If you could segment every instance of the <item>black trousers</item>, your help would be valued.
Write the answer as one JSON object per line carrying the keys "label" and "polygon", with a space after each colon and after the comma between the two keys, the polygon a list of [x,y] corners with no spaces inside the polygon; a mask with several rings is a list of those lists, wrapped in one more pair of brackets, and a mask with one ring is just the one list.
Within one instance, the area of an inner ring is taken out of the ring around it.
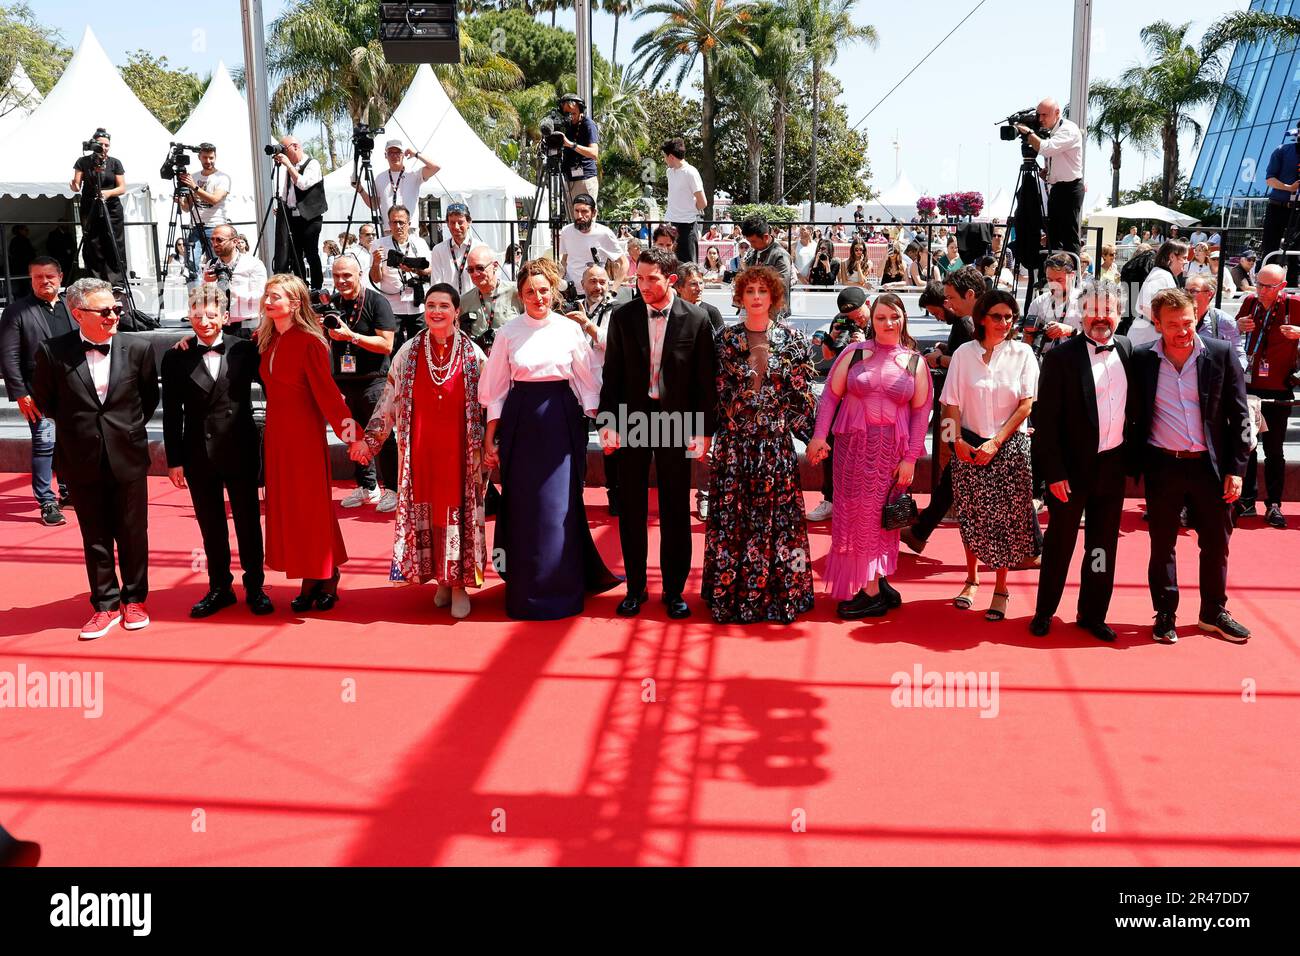
{"label": "black trousers", "polygon": [[[310,289],[317,290],[323,288],[323,272],[319,252],[319,240],[322,224],[321,218],[308,219],[290,214],[288,220],[289,230],[293,245],[290,267],[292,272],[307,281]],[[304,272],[303,260],[305,260],[307,268]]]}
{"label": "black trousers", "polygon": [[1083,486],[1083,482],[1072,482],[1068,501],[1062,502],[1049,492],[1047,500],[1050,518],[1045,535],[1036,606],[1036,614],[1052,616],[1058,608],[1077,541],[1080,517],[1086,516],[1083,557],[1080,567],[1080,591],[1077,612],[1078,620],[1105,623],[1113,588],[1118,537],[1124,500],[1125,480],[1123,449],[1119,448],[1101,454],[1098,458],[1096,475],[1090,487]]}
{"label": "black trousers", "polygon": [[224,477],[218,474],[200,473],[187,469],[186,479],[203,543],[207,564],[209,589],[224,590],[232,586],[231,557],[225,502],[228,495],[237,541],[244,588],[249,591],[260,589],[264,583],[263,559],[264,555],[257,476]]}
{"label": "black trousers", "polygon": [[120,202],[106,201],[102,204],[83,205],[80,210],[83,227],[83,241],[82,250],[84,266],[93,276],[115,284],[124,284],[126,276],[126,257],[124,233],[124,213]]}
{"label": "black trousers", "polygon": [[[380,376],[370,379],[356,379],[336,378],[335,381],[347,404],[351,417],[357,424],[357,437],[361,437],[382,395],[386,381],[385,377]],[[397,451],[394,437],[391,432],[376,457],[367,465],[355,464],[354,476],[358,486],[369,491],[375,489],[379,485],[395,491],[397,482]]]}
{"label": "black trousers", "polygon": [[1048,197],[1048,228],[1049,248],[1054,251],[1059,250],[1078,254],[1081,247],[1080,229],[1081,225],[1081,212],[1084,195],[1084,186],[1081,179],[1070,182],[1057,183],[1050,186]]}
{"label": "black trousers", "polygon": [[676,254],[680,264],[697,263],[697,232],[698,226],[694,221],[690,223],[675,223],[671,224],[678,230],[676,245]]}
{"label": "black trousers", "polygon": [[[1258,437],[1265,454],[1265,505],[1281,504],[1285,477],[1284,445],[1291,407],[1266,400],[1270,398],[1291,399],[1293,394],[1288,391],[1254,391],[1250,392],[1266,399],[1262,405],[1262,415],[1268,429]],[[1251,452],[1243,482],[1242,505],[1253,507],[1258,499],[1258,447]]]}
{"label": "black trousers", "polygon": [[691,459],[687,458],[683,447],[624,448],[619,449],[618,475],[619,531],[629,595],[638,595],[646,588],[648,539],[648,494],[650,465],[653,459],[657,476],[660,534],[660,563],[664,595],[682,595],[691,565],[692,555],[690,512]]}
{"label": "black trousers", "polygon": [[[1268,254],[1281,248],[1292,208],[1289,204],[1281,203],[1270,200],[1266,205],[1260,253],[1261,264]],[[1300,260],[1295,257],[1286,257],[1285,261],[1288,285],[1294,286],[1300,273]]]}
{"label": "black trousers", "polygon": [[424,316],[422,312],[406,314],[394,314],[397,325],[391,354],[395,355],[404,343],[415,336],[425,325]]}
{"label": "black trousers", "polygon": [[[99,480],[91,483],[68,482],[80,530],[90,591],[90,602],[95,610],[115,610],[123,603],[143,603],[148,596],[148,503],[147,480],[145,476],[126,482],[118,482],[105,468]],[[121,571],[120,586],[117,571],[119,566]]]}
{"label": "black trousers", "polygon": [[833,434],[828,433],[827,441],[829,449],[828,454],[822,463],[823,479],[822,497],[828,501],[833,501],[833,490],[834,486],[833,473],[833,450],[834,438]]}
{"label": "black trousers", "polygon": [[[921,512],[916,523],[912,527],[912,533],[922,541],[926,541],[951,508],[953,501],[951,478],[951,457],[948,464],[944,467],[932,492],[928,505]],[[931,462],[938,462],[937,446]]]}
{"label": "black trousers", "polygon": [[1149,448],[1144,477],[1151,549],[1148,576],[1154,610],[1174,614],[1179,604],[1175,551],[1180,527],[1180,511],[1185,501],[1188,509],[1189,527],[1195,531],[1199,549],[1200,620],[1212,621],[1226,605],[1226,588],[1232,508],[1223,500],[1223,487],[1206,458],[1177,459]]}

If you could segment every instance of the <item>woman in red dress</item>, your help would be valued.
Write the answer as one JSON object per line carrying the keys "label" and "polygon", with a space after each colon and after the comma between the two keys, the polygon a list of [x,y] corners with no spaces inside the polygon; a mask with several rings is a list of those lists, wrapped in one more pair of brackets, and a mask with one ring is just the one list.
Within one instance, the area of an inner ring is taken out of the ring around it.
{"label": "woman in red dress", "polygon": [[266,565],[292,578],[303,578],[302,590],[290,605],[295,612],[332,609],[336,602],[340,565],[348,559],[331,494],[331,470],[324,429],[326,420],[341,440],[350,441],[358,430],[330,373],[330,353],[321,327],[310,307],[308,290],[299,277],[278,273],[267,282],[262,300],[262,318],[257,332],[261,377],[266,395],[266,426],[264,444],[266,487]]}
{"label": "woman in red dress", "polygon": [[384,391],[363,436],[349,448],[354,460],[365,462],[375,455],[391,433],[395,432],[399,463],[397,488],[398,502],[390,580],[395,584],[437,583],[434,606],[450,606],[452,616],[460,620],[471,612],[467,589],[483,585],[486,562],[484,503],[485,482],[482,474],[483,418],[477,399],[479,378],[486,360],[480,348],[458,328],[460,297],[454,286],[440,282],[429,289],[425,301],[425,328],[404,344],[391,362]]}

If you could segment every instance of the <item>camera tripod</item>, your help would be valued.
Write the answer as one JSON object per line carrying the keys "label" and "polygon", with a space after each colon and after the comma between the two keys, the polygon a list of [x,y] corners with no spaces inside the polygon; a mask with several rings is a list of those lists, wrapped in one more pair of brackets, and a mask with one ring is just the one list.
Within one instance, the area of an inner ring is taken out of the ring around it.
{"label": "camera tripod", "polygon": [[289,210],[281,194],[281,164],[273,162],[271,176],[272,184],[271,197],[259,223],[256,244],[251,252],[254,257],[258,257],[265,234],[265,226],[274,209],[276,213],[277,239],[282,234],[288,249],[290,261],[295,264],[291,270],[297,275],[302,268],[301,258],[297,255],[288,221]]}
{"label": "camera tripod", "polygon": [[528,221],[528,251],[532,254],[537,223],[544,221],[550,225],[552,254],[559,261],[559,232],[565,223],[568,211],[568,192],[561,164],[562,153],[559,148],[549,148],[542,142],[542,163],[538,173],[533,201],[530,207],[530,217]]}
{"label": "camera tripod", "polygon": [[[116,233],[103,191],[100,174],[104,167],[105,154],[97,155],[88,172],[83,170],[83,182],[89,186],[90,216],[81,221],[81,236],[74,253],[74,269],[78,261],[82,261],[85,272],[112,283],[115,279],[120,281],[128,307],[134,312],[135,305],[124,258],[125,249],[119,246]],[[93,231],[97,233],[93,244],[98,253],[102,253],[102,245],[107,245],[110,254],[101,256],[107,275],[101,276],[85,262],[84,256],[87,243]]]}
{"label": "camera tripod", "polygon": [[[171,256],[175,246],[177,232],[183,229],[186,237],[185,248],[187,257],[189,252],[188,238],[198,229],[199,243],[204,257],[210,260],[215,256],[206,227],[197,217],[193,204],[193,191],[188,187],[177,187],[174,191],[165,247],[167,251],[163,272],[160,280],[159,299],[161,308],[164,294],[163,290],[170,272]],[[191,207],[187,212],[180,202],[186,195],[191,197]],[[188,225],[184,222],[188,211]],[[188,261],[183,268],[188,272]]]}
{"label": "camera tripod", "polygon": [[[366,191],[370,198],[369,210],[370,218],[375,230],[375,242],[386,232],[379,218],[378,203],[379,197],[374,178],[370,150],[358,151],[354,154],[352,180],[354,184],[360,184]],[[356,207],[360,194],[354,187],[354,193],[345,225],[343,243],[339,254],[345,254],[349,245]],[[419,209],[409,211],[413,217],[418,217]],[[363,274],[369,269],[368,264],[363,264],[362,270]]]}
{"label": "camera tripod", "polygon": [[[1024,310],[1026,314],[1033,297],[1034,281],[1042,256],[1039,239],[1047,219],[1046,196],[1035,154],[1022,137],[1022,162],[1019,168],[1007,222],[1008,227],[1016,230],[1019,263],[1027,269],[1028,277]],[[1004,237],[994,276],[1000,276],[1010,247],[1009,237]],[[1025,254],[1027,247],[1033,254]]]}

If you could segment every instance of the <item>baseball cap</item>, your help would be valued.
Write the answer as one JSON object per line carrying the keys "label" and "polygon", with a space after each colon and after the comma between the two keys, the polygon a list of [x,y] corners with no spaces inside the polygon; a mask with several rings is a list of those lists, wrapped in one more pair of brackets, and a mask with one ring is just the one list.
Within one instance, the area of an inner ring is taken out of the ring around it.
{"label": "baseball cap", "polygon": [[404,149],[404,142],[400,139],[395,138],[387,141],[385,145],[385,152],[389,149],[396,148],[400,150]]}
{"label": "baseball cap", "polygon": [[454,214],[459,214],[467,218],[471,218],[469,207],[465,203],[459,202],[453,202],[448,205],[445,210],[445,216],[450,216]]}
{"label": "baseball cap", "polygon": [[859,286],[850,286],[843,289],[837,297],[837,309],[842,313],[848,313],[862,307],[867,299],[865,291]]}
{"label": "baseball cap", "polygon": [[1257,257],[1255,251],[1248,247],[1242,251],[1239,258],[1252,260]]}
{"label": "baseball cap", "polygon": [[582,193],[574,197],[572,201],[573,205],[582,204],[586,205],[594,210],[597,206],[596,201],[593,197],[586,193]]}

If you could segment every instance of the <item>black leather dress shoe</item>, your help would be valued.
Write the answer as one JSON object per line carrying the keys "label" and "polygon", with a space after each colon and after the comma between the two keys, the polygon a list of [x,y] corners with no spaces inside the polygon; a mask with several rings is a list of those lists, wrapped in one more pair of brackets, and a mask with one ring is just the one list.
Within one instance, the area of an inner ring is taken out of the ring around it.
{"label": "black leather dress shoe", "polygon": [[879,582],[880,593],[884,598],[889,608],[900,608],[903,602],[901,594],[887,581],[885,577],[880,577]]}
{"label": "black leather dress shoe", "polygon": [[190,613],[191,618],[205,618],[211,616],[224,608],[236,604],[237,600],[235,593],[229,589],[209,591],[207,595],[192,607]]}
{"label": "black leather dress shoe", "polygon": [[1153,629],[1153,639],[1159,643],[1168,644],[1175,644],[1178,640],[1174,615],[1169,613],[1157,613]]}
{"label": "black leather dress shoe", "polygon": [[876,617],[883,616],[887,613],[889,606],[883,592],[874,596],[867,595],[865,590],[861,590],[855,598],[840,602],[837,606],[836,613],[843,620],[856,620],[868,617]]}
{"label": "black leather dress shoe", "polygon": [[616,608],[616,612],[619,616],[628,617],[636,616],[640,613],[641,607],[648,599],[648,592],[643,590],[639,596],[628,595]]}
{"label": "black leather dress shoe", "polygon": [[254,590],[250,590],[246,592],[246,602],[254,615],[267,615],[273,613],[274,607],[269,597],[263,589],[259,588]]}
{"label": "black leather dress shoe", "polygon": [[667,609],[667,616],[672,619],[683,619],[689,617],[691,613],[690,607],[680,594],[676,595],[671,595],[665,594],[662,599]]}
{"label": "black leather dress shoe", "polygon": [[1075,625],[1087,631],[1099,640],[1107,642],[1113,642],[1117,639],[1115,631],[1103,622],[1096,622],[1079,619],[1075,621]]}
{"label": "black leather dress shoe", "polygon": [[1046,637],[1050,632],[1052,620],[1051,616],[1042,614],[1035,614],[1031,620],[1029,627],[1031,634],[1038,637]]}

